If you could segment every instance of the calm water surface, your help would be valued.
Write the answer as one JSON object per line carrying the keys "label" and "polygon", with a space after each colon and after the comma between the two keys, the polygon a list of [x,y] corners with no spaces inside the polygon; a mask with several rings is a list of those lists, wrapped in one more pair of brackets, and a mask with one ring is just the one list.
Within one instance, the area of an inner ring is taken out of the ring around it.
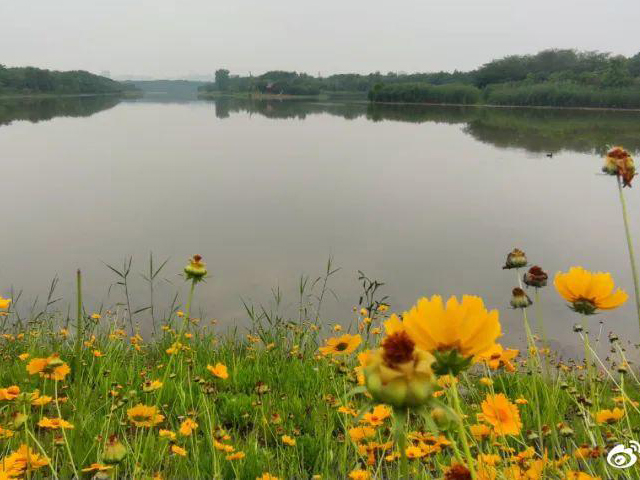
{"label": "calm water surface", "polygon": [[[85,276],[87,303],[93,310],[122,300],[119,289],[108,287],[116,279],[103,262],[118,265],[128,255],[134,256],[131,278],[135,309],[147,305],[147,290],[139,272],[145,271],[150,250],[158,260],[170,258],[158,287],[158,310],[167,309],[176,290],[185,291],[178,273],[191,253],[203,254],[213,276],[197,293],[197,308],[223,325],[247,324],[242,300],[270,305],[272,288],[279,287],[283,295],[281,310],[295,316],[299,276],[321,274],[330,255],[341,269],[329,282],[339,298],[326,297],[323,318],[348,325],[359,296],[358,269],[383,282],[393,310],[406,310],[420,295],[480,294],[491,308],[500,308],[507,345],[522,339],[521,316],[507,308],[511,290],[516,284],[515,272],[500,269],[507,252],[517,245],[551,274],[574,265],[613,272],[617,282],[631,293],[633,288],[614,178],[599,175],[601,153],[609,143],[621,143],[637,153],[640,148],[640,113],[458,108],[290,102],[208,101],[175,101],[160,96],[124,102],[109,97],[0,103],[0,146],[2,153],[3,232],[0,238],[0,295],[23,289],[22,309],[46,295],[51,278],[59,274],[62,310],[73,297],[74,270],[81,267]],[[580,343],[570,329],[576,319],[550,286],[540,292],[549,337],[570,354]],[[632,340],[639,337],[632,301],[622,309],[599,316],[605,333],[612,329]],[[640,251],[640,201],[637,187],[627,191],[636,248]],[[137,315],[140,321],[148,325],[148,312]]]}

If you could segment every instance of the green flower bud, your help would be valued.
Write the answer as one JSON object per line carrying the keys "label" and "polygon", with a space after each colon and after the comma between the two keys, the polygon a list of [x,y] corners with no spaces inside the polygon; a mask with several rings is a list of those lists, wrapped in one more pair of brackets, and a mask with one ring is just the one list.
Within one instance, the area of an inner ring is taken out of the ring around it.
{"label": "green flower bud", "polygon": [[414,343],[404,331],[400,331],[388,336],[383,342],[382,347],[373,352],[364,367],[365,384],[373,398],[382,403],[389,404],[396,408],[416,407],[425,404],[431,399],[434,388],[434,376],[431,368],[434,358],[431,354],[423,350],[416,348]]}
{"label": "green flower bud", "polygon": [[108,440],[103,453],[103,460],[105,464],[116,464],[121,462],[126,456],[128,452],[127,447],[119,441],[116,435],[111,435]]}
{"label": "green flower bud", "polygon": [[202,261],[202,257],[199,255],[195,255],[190,259],[190,263],[184,268],[184,272],[186,276],[187,280],[191,280],[195,282],[198,282],[204,279],[207,274],[206,264]]}

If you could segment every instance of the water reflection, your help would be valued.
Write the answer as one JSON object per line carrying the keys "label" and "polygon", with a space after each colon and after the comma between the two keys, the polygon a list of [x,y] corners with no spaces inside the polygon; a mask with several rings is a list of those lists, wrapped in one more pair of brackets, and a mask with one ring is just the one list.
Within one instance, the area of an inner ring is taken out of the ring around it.
{"label": "water reflection", "polygon": [[[415,123],[439,123],[460,125],[465,133],[477,140],[501,148],[519,148],[534,153],[569,151],[600,154],[613,144],[621,144],[635,153],[640,152],[640,136],[638,130],[640,123],[640,112],[632,111],[561,110],[557,109],[459,107],[451,106],[397,105],[369,104],[365,102],[310,102],[306,100],[263,100],[222,97],[210,101],[215,107],[215,114],[218,119],[225,119],[235,114],[247,113],[273,119],[290,119],[303,120],[310,116],[326,114],[350,120],[364,118],[373,122],[391,121]],[[52,98],[6,99],[0,100],[0,126],[19,120],[34,122],[49,120],[56,117],[86,117],[115,106],[121,102],[151,104],[185,104],[200,102],[191,91],[183,95],[152,93],[133,99],[124,99],[113,96],[60,97]]]}
{"label": "water reflection", "polygon": [[395,121],[399,122],[461,124],[465,132],[481,142],[502,148],[521,148],[534,153],[558,152],[564,150],[585,153],[601,153],[613,144],[623,144],[626,148],[635,152],[640,151],[640,137],[637,130],[640,125],[640,112],[517,108],[493,108],[409,105],[387,105],[360,103],[312,103],[301,101],[254,100],[231,98],[215,99],[216,117],[223,119],[234,113],[246,112],[276,119],[305,119],[308,115],[326,114],[338,116],[347,119],[365,118],[375,122],[384,121]]}
{"label": "water reflection", "polygon": [[56,117],[87,117],[104,110],[114,107],[121,101],[120,97],[109,95],[101,96],[79,96],[36,98],[9,98],[0,100],[0,126],[10,124],[15,121],[27,121],[35,123],[52,119]]}

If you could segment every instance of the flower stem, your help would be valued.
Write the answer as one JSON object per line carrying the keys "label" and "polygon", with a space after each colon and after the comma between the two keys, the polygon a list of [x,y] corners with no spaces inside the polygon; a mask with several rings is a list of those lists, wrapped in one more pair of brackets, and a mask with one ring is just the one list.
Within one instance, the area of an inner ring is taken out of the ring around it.
{"label": "flower stem", "polygon": [[631,237],[626,204],[620,176],[618,176],[617,179],[619,194],[622,210],[622,214],[624,222],[625,232],[631,266],[634,285],[636,307],[639,324],[640,326],[640,287],[637,268],[635,258],[633,245]]}
{"label": "flower stem", "polygon": [[80,268],[77,271],[77,313],[76,336],[74,362],[74,378],[76,383],[76,387],[79,387],[80,383],[80,377],[81,353],[83,337],[84,334],[83,329],[82,295],[82,278]]}
{"label": "flower stem", "polygon": [[459,433],[467,463],[467,467],[471,473],[473,479],[477,478],[469,445],[463,419],[463,415],[457,388],[454,381],[451,385],[451,390],[454,406],[457,416],[457,421]]}
{"label": "flower stem", "polygon": [[397,444],[400,451],[400,474],[399,478],[404,479],[409,478],[408,463],[406,452],[406,430],[407,410],[400,408],[394,409],[395,431]]}

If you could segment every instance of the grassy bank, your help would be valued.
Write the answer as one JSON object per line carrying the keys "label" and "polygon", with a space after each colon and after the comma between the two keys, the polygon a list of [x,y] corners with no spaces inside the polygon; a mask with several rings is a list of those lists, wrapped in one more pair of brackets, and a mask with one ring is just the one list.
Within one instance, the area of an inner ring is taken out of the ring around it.
{"label": "grassy bank", "polygon": [[[191,296],[185,300],[184,308],[163,319],[157,337],[145,339],[130,332],[127,310],[80,314],[80,321],[46,313],[19,319],[10,307],[2,319],[0,393],[0,471],[14,472],[16,478],[71,478],[75,475],[98,478],[408,478],[471,478],[458,464],[466,464],[465,441],[475,464],[477,478],[615,478],[617,471],[606,463],[605,455],[612,446],[638,438],[640,386],[635,373],[626,367],[625,352],[618,340],[610,337],[613,355],[587,368],[579,361],[560,362],[540,337],[532,337],[529,353],[505,350],[456,375],[433,376],[433,400],[427,407],[400,411],[374,400],[362,385],[365,351],[391,335],[394,321],[385,303],[365,294],[367,308],[360,309],[351,336],[347,325],[331,327],[336,338],[322,341],[315,306],[301,303],[301,316],[292,320],[247,308],[252,322],[247,332],[221,331],[211,320],[190,317]],[[505,411],[511,430],[505,434],[489,416],[488,400],[506,397]],[[624,478],[640,478],[638,468],[626,470]],[[398,422],[407,430],[407,444],[398,434]],[[400,451],[408,454],[405,467]],[[73,335],[74,325],[83,342]],[[404,312],[406,325],[412,315]]]}

